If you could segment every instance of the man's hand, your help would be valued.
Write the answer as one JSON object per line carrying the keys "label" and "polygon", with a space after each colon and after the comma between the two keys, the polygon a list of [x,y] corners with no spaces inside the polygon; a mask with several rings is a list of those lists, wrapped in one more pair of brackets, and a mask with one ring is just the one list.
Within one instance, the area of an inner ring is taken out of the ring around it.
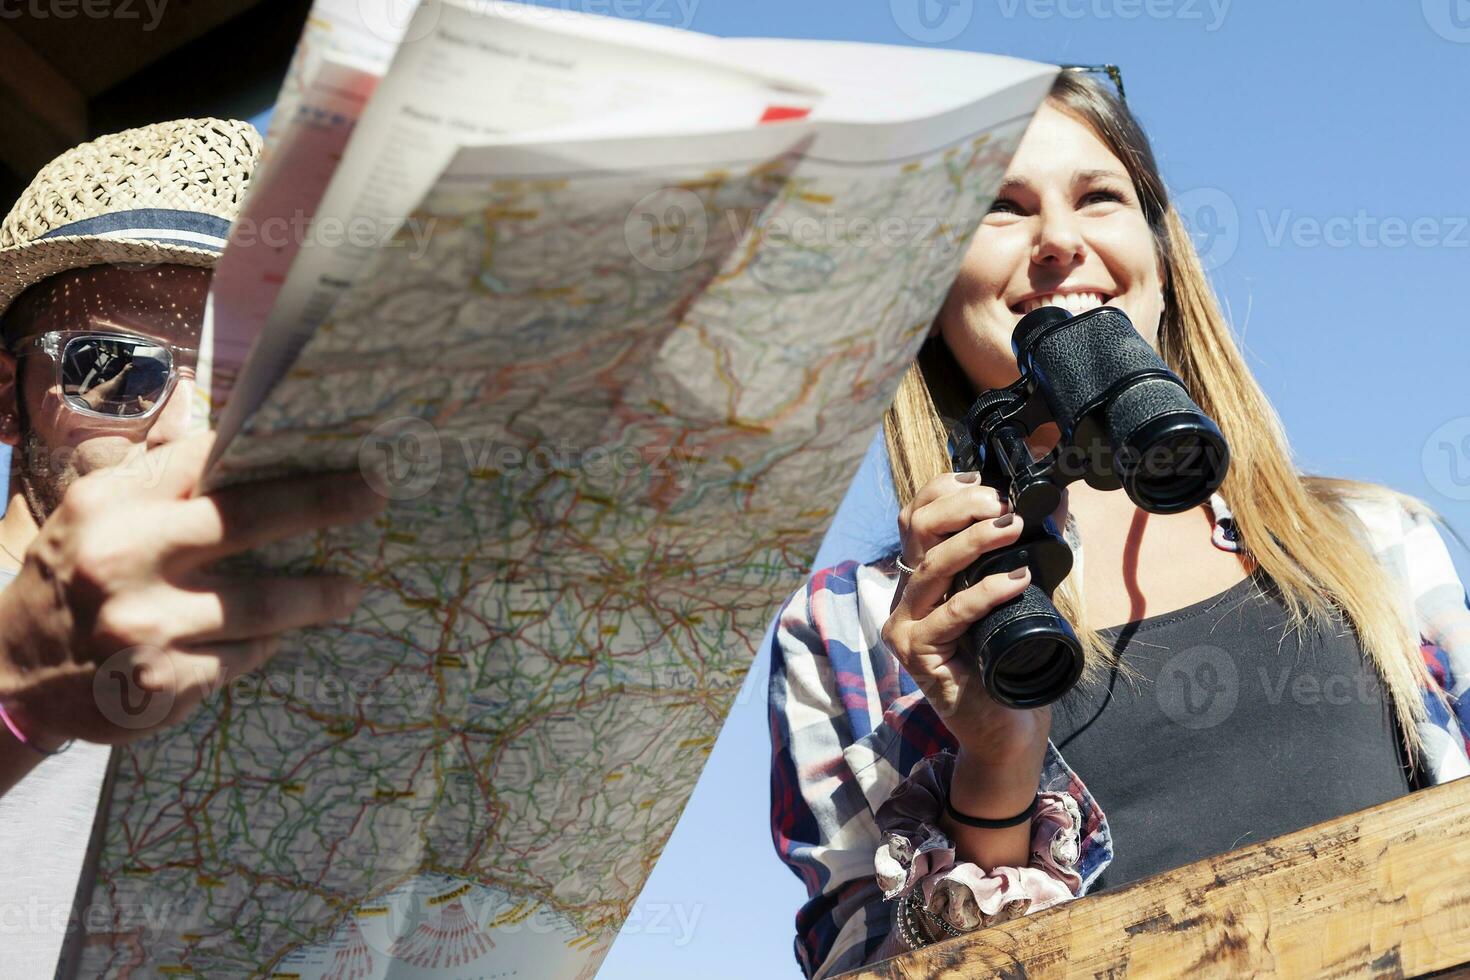
{"label": "man's hand", "polygon": [[273,656],[279,633],[333,620],[350,613],[361,596],[357,585],[343,575],[232,577],[212,569],[219,559],[295,535],[366,520],[382,512],[387,503],[356,474],[303,477],[238,486],[192,498],[214,437],[203,434],[151,450],[140,464],[92,473],[73,483],[30,547],[18,578],[0,594],[0,701],[22,732],[44,749],[72,738],[107,744],[124,743],[180,721],[207,695]]}

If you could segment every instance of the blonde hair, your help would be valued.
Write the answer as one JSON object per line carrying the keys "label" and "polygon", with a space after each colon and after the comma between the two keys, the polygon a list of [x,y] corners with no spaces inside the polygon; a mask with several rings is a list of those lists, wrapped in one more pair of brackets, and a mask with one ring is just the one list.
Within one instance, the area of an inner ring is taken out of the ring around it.
{"label": "blonde hair", "polygon": [[[1165,269],[1165,309],[1159,329],[1158,350],[1201,408],[1218,424],[1230,445],[1230,469],[1221,490],[1252,560],[1277,583],[1290,616],[1287,632],[1299,636],[1310,627],[1330,627],[1333,612],[1344,615],[1376,669],[1399,721],[1410,760],[1421,759],[1424,746],[1416,725],[1428,715],[1420,689],[1427,686],[1446,701],[1430,677],[1419,651],[1419,634],[1398,599],[1399,590],[1355,529],[1356,519],[1344,504],[1349,497],[1393,497],[1414,513],[1439,517],[1419,499],[1366,482],[1303,475],[1294,468],[1284,428],[1236,345],[1184,225],[1171,205],[1146,136],[1126,108],[1093,80],[1063,72],[1050,92],[1050,103],[1088,125],[1128,169]],[[898,505],[903,506],[932,478],[953,468],[947,451],[950,428],[978,394],[937,334],[925,342],[914,365],[905,374],[882,426]],[[1091,683],[1117,662],[1112,647],[1087,623],[1078,576],[1072,574],[1057,590],[1054,603],[1082,640],[1087,662],[1083,683]]]}

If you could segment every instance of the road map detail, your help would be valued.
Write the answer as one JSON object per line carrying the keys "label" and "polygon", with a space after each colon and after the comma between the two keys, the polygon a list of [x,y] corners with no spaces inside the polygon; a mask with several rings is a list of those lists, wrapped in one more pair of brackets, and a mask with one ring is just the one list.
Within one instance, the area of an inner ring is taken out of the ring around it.
{"label": "road map detail", "polygon": [[122,750],[79,975],[344,978],[592,977],[619,930],[685,804],[778,603],[800,582],[892,396],[928,329],[1021,134],[1024,119],[908,162],[842,171],[785,159],[678,174],[631,174],[439,185],[412,219],[421,237],[381,250],[227,453],[232,479],[286,470],[365,469],[394,502],[384,519],[277,548],[261,557],[271,567],[345,569],[368,586],[350,622],[289,636],[275,662],[210,698],[185,726]]}

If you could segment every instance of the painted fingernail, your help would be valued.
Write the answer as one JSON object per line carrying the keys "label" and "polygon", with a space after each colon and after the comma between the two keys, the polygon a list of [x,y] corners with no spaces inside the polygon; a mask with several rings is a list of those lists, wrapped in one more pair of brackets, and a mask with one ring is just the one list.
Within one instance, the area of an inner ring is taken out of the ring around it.
{"label": "painted fingernail", "polygon": [[980,474],[976,471],[965,471],[955,473],[955,479],[960,482],[967,483],[977,482]]}
{"label": "painted fingernail", "polygon": [[1013,512],[1009,512],[994,520],[994,526],[1000,528],[1007,527],[1014,523],[1016,516]]}
{"label": "painted fingernail", "polygon": [[1029,566],[1023,565],[1009,572],[1009,578],[1017,580],[1023,579],[1030,574]]}

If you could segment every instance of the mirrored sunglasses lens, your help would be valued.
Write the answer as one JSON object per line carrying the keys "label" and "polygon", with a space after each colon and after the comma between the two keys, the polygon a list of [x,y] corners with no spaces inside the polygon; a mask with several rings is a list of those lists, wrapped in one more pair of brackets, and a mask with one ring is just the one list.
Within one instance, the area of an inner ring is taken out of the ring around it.
{"label": "mirrored sunglasses lens", "polygon": [[69,341],[61,359],[63,393],[72,404],[100,414],[122,417],[134,417],[146,414],[159,400],[167,387],[171,366],[171,357],[168,348],[143,342],[116,338],[80,337]]}

